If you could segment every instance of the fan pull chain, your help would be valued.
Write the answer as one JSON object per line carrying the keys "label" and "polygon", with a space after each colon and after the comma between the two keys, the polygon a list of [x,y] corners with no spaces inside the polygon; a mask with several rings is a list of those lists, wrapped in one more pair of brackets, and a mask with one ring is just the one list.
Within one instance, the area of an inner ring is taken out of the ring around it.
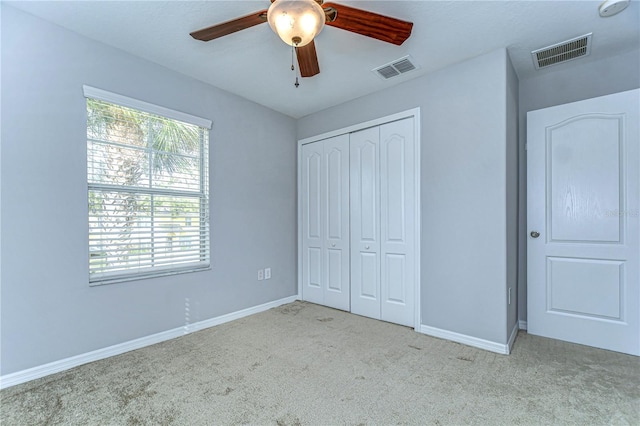
{"label": "fan pull chain", "polygon": [[[294,52],[295,48],[293,43],[292,46],[292,51],[291,49],[292,54],[291,59],[292,61],[291,66],[291,70],[294,71],[295,71],[294,62]],[[300,84],[298,80],[297,71],[296,73],[296,77],[294,85],[297,89],[298,88]]]}

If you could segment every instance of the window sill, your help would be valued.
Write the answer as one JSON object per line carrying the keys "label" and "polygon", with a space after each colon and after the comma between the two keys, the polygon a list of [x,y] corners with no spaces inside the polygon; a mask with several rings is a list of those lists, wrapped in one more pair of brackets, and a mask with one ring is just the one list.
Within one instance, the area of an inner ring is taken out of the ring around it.
{"label": "window sill", "polygon": [[209,265],[203,267],[181,270],[165,271],[139,275],[135,276],[116,277],[93,281],[89,281],[89,286],[94,287],[125,282],[134,281],[165,277],[167,276],[178,275],[196,272],[209,271],[213,268]]}

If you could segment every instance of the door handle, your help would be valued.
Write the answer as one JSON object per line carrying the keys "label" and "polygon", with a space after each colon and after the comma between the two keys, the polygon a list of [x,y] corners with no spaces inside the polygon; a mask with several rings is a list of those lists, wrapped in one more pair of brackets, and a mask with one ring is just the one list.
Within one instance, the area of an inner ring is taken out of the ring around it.
{"label": "door handle", "polygon": [[331,246],[334,247],[336,246],[336,243],[332,243]]}
{"label": "door handle", "polygon": [[531,231],[530,234],[531,237],[534,238],[538,238],[540,235],[540,233],[536,231]]}
{"label": "door handle", "polygon": [[369,250],[370,248],[370,246],[365,246],[365,250]]}

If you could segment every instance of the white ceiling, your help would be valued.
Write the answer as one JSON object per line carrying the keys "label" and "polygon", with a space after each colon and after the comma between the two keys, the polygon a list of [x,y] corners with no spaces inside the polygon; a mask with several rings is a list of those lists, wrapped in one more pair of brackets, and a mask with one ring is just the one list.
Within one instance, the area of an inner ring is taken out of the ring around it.
{"label": "white ceiling", "polygon": [[[290,70],[291,50],[271,30],[266,23],[206,43],[190,38],[190,32],[267,8],[270,1],[237,1],[27,1],[6,3],[88,37],[118,48],[297,118],[382,89],[498,48],[507,47],[520,79],[566,67],[577,66],[580,61],[594,60],[640,48],[640,3],[636,0],[622,13],[608,18],[599,18],[598,7],[601,1],[545,1],[336,1],[343,4],[414,22],[413,35],[400,47],[327,26],[315,40],[321,73],[311,78],[302,79],[299,89],[294,87],[294,73]],[[593,31],[591,56],[536,72],[529,51],[585,34]],[[409,54],[421,69],[387,81],[382,80],[370,70]]]}

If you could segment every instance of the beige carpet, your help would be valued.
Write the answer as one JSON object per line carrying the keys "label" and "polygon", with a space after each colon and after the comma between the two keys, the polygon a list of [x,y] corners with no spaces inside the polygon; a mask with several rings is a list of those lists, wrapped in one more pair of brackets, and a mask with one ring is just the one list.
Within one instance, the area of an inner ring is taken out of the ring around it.
{"label": "beige carpet", "polygon": [[406,328],[311,304],[298,302],[153,346],[97,362],[0,391],[2,425],[74,424],[81,425],[164,425],[270,424],[285,425],[312,424],[409,424],[432,425],[463,424],[549,424],[568,425],[640,424],[640,362],[639,358],[519,333],[512,355],[504,356],[423,335]]}

